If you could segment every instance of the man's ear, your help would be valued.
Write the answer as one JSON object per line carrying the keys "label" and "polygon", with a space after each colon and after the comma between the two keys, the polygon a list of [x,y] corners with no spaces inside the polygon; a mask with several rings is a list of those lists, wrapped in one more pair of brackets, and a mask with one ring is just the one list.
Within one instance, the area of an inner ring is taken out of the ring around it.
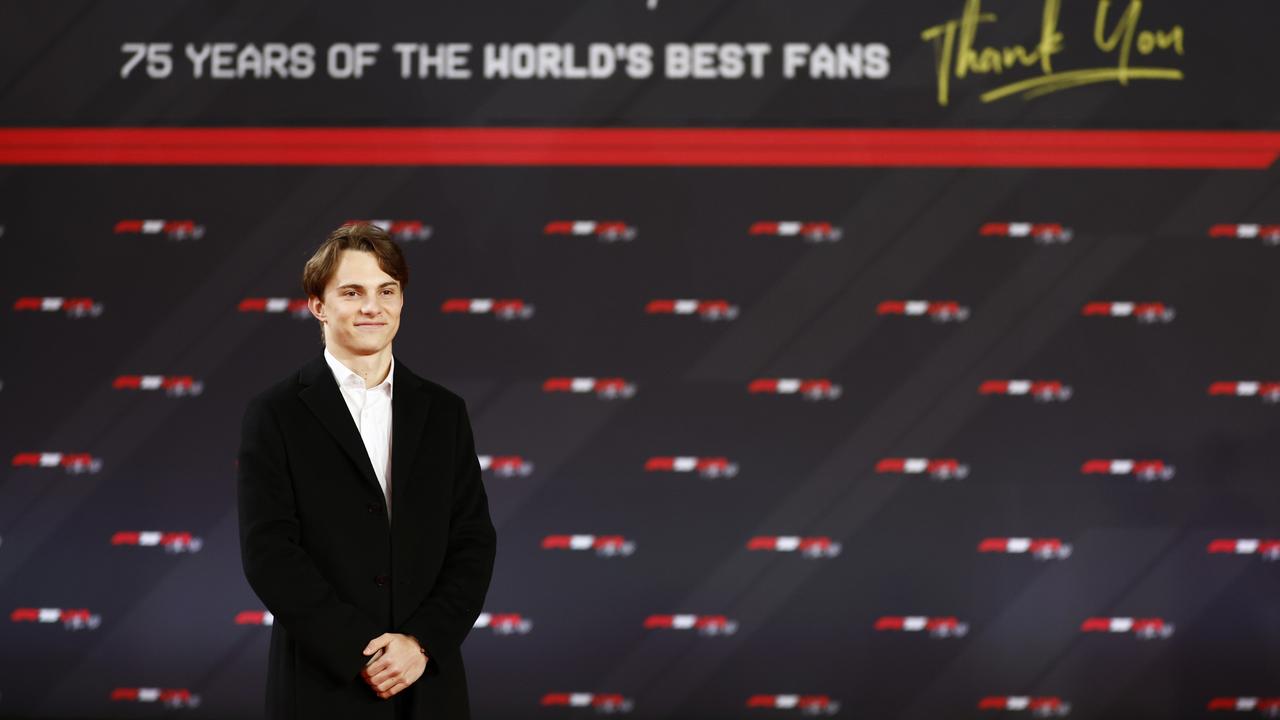
{"label": "man's ear", "polygon": [[324,315],[324,304],[322,299],[316,296],[308,296],[308,308],[316,319],[323,323],[325,318]]}

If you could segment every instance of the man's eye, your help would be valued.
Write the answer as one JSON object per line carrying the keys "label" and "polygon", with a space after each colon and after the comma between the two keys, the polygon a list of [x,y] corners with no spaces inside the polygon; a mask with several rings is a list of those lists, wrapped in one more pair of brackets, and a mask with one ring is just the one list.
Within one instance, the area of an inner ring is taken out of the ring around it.
{"label": "man's eye", "polygon": [[343,293],[343,296],[347,297],[351,297],[355,296],[356,293],[353,291],[347,291]]}

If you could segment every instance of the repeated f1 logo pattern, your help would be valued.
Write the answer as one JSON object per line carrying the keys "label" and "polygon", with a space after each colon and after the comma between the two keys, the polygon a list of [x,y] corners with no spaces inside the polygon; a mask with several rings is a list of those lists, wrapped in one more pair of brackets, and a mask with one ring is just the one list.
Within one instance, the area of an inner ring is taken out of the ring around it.
{"label": "repeated f1 logo pattern", "polygon": [[807,400],[817,401],[838,399],[843,393],[842,386],[826,378],[801,379],[797,378],[760,378],[752,381],[748,387],[748,392],[752,394],[798,395]]}
{"label": "repeated f1 logo pattern", "polygon": [[550,393],[593,394],[600,399],[609,400],[630,398],[635,395],[637,388],[634,383],[623,378],[567,377],[554,377],[546,380],[543,384],[543,392]]}
{"label": "repeated f1 logo pattern", "polygon": [[474,629],[490,629],[493,634],[502,636],[511,635],[525,635],[532,631],[533,627],[532,619],[524,617],[519,613],[499,613],[481,612],[474,624]]}
{"label": "repeated f1 logo pattern", "polygon": [[1070,714],[1071,704],[1058,697],[1050,696],[988,696],[979,701],[978,709],[985,711],[1002,711],[1029,715],[1033,717],[1044,718],[1062,717]]}
{"label": "repeated f1 logo pattern", "polygon": [[247,313],[284,314],[297,319],[310,319],[312,316],[308,308],[308,302],[306,298],[267,297],[256,297],[242,299],[237,306],[238,312]]}
{"label": "repeated f1 logo pattern", "polygon": [[615,220],[598,221],[594,220],[555,220],[547,223],[544,227],[543,234],[547,236],[564,236],[593,237],[603,243],[626,242],[634,240],[638,234],[637,228],[623,221]]}
{"label": "repeated f1 logo pattern", "polygon": [[1081,632],[1088,633],[1131,634],[1140,639],[1146,640],[1157,639],[1167,639],[1174,634],[1174,625],[1160,618],[1108,617],[1092,617],[1085,620],[1081,625]]}
{"label": "repeated f1 logo pattern", "polygon": [[103,304],[87,297],[29,297],[18,297],[13,306],[13,311],[20,312],[59,313],[71,318],[97,318],[103,313]]}
{"label": "repeated f1 logo pattern", "polygon": [[884,458],[877,462],[875,469],[876,474],[902,474],[911,475],[924,474],[935,480],[943,481],[964,479],[969,473],[969,466],[954,458]]}
{"label": "repeated f1 logo pattern", "polygon": [[541,545],[543,549],[550,550],[589,551],[601,557],[626,557],[631,555],[635,552],[636,546],[635,542],[619,535],[600,536],[585,534],[577,535],[549,535],[544,538]]}
{"label": "repeated f1 logo pattern", "polygon": [[1267,717],[1280,717],[1280,697],[1269,697],[1243,696],[1241,697],[1219,697],[1211,699],[1206,707],[1208,711],[1231,711],[1249,713]]}
{"label": "repeated f1 logo pattern", "polygon": [[1175,309],[1162,302],[1155,301],[1145,302],[1121,301],[1095,301],[1085,305],[1081,314],[1086,317],[1109,317],[1132,318],[1143,324],[1169,323],[1176,317]]}
{"label": "repeated f1 logo pattern", "polygon": [[658,630],[691,631],[701,635],[712,636],[720,636],[731,635],[737,632],[739,626],[738,622],[722,615],[675,614],[677,615],[651,615],[645,619],[643,625],[646,630]]}
{"label": "repeated f1 logo pattern", "polygon": [[600,714],[606,714],[629,713],[634,707],[634,700],[617,693],[605,693],[575,692],[569,693],[555,692],[544,695],[540,704],[545,707],[588,708]]}
{"label": "repeated f1 logo pattern", "polygon": [[839,241],[843,236],[843,230],[828,221],[782,221],[764,220],[753,223],[749,229],[749,236],[769,236],[787,238],[797,237],[811,243],[831,243]]}
{"label": "repeated f1 logo pattern", "polygon": [[168,553],[192,553],[200,551],[203,546],[203,540],[186,531],[176,532],[148,531],[120,531],[112,535],[111,545],[119,545],[145,547],[161,547]]}
{"label": "repeated f1 logo pattern", "polygon": [[110,701],[117,702],[154,703],[171,708],[192,708],[199,707],[201,701],[200,696],[187,689],[165,689],[150,687],[138,688],[116,688],[111,692]]}
{"label": "repeated f1 logo pattern", "polygon": [[1107,475],[1132,476],[1141,482],[1162,481],[1168,481],[1174,477],[1176,470],[1174,466],[1160,459],[1145,459],[1139,460],[1123,458],[1125,459],[1090,459],[1083,464],[1081,472],[1087,475],[1098,474]]}
{"label": "repeated f1 logo pattern", "polygon": [[782,553],[795,553],[808,558],[831,558],[840,555],[842,544],[833,540],[829,537],[823,536],[802,537],[798,536],[757,536],[748,541],[746,549],[754,551],[772,551]]}
{"label": "repeated f1 logo pattern", "polygon": [[985,236],[1015,238],[1032,238],[1035,242],[1047,245],[1069,243],[1075,234],[1072,229],[1056,222],[1022,222],[990,222],[983,225],[980,230],[980,235]]}
{"label": "repeated f1 logo pattern", "polygon": [[655,299],[646,304],[645,313],[649,315],[694,316],[707,321],[732,320],[738,317],[739,307],[721,299],[709,300],[689,299]]}
{"label": "repeated f1 logo pattern", "polygon": [[12,467],[19,468],[27,467],[36,468],[62,468],[67,474],[97,473],[103,468],[103,460],[88,453],[36,452],[23,452],[15,455],[11,462]]}
{"label": "repeated f1 logo pattern", "polygon": [[968,633],[969,625],[952,616],[937,617],[921,616],[884,616],[875,621],[874,630],[883,632],[924,633],[931,637],[942,639],[963,637]]}
{"label": "repeated f1 logo pattern", "polygon": [[[730,452],[734,454],[634,455],[620,464],[628,473],[639,473],[641,459],[647,485],[682,492],[736,491],[756,478],[739,477],[738,448],[724,448],[692,439],[660,446],[660,451]],[[601,528],[614,534],[564,533],[542,527],[530,544],[560,566],[624,570],[642,565],[655,546],[642,530],[617,535],[619,528]],[[854,548],[812,528],[782,525],[783,534],[741,535],[731,542],[733,552],[750,556],[753,564],[838,570],[855,558]],[[958,552],[982,554],[984,567],[1012,568],[1024,572],[1053,572],[1091,561],[1061,537],[999,535],[1000,529],[983,528],[954,545]],[[987,478],[985,463],[970,483],[954,483],[972,476],[968,459],[981,460],[964,449],[962,458],[945,456],[883,457],[864,455],[850,473],[902,477],[874,479],[875,487],[901,486],[914,492],[968,492]],[[1154,326],[1134,333],[1146,338],[1161,337],[1188,324],[1193,315],[1179,316],[1171,299],[1134,294],[1125,299],[1071,300],[1070,317],[1096,333],[1119,333],[1134,325]],[[948,334],[961,335],[986,321],[987,310],[976,316],[962,301],[900,287],[874,307],[880,323],[936,337],[923,320],[949,324]],[[637,314],[642,302],[646,329],[692,328],[698,319],[718,324],[727,333],[739,330],[755,317],[743,315],[737,300],[692,291],[692,297],[662,296],[634,303],[627,312]],[[741,393],[744,381],[751,404],[787,412],[813,412],[813,406],[791,401],[835,402],[844,396],[844,386],[818,368],[816,376],[741,376],[733,381],[733,393]],[[1157,492],[1175,477],[1174,458],[1082,456],[1061,470],[1086,476],[1072,481],[1109,487],[1112,478],[1151,484],[1141,490]],[[971,623],[952,615],[886,615],[856,618],[860,632],[870,626],[881,642],[912,646],[913,638],[955,641],[953,647],[964,647]],[[971,401],[974,381],[986,403],[1018,408],[1022,398],[1052,405],[1073,399],[1073,388],[1061,379],[1036,375],[981,380],[992,367],[958,387]],[[781,252],[835,252],[841,247],[796,249],[798,241],[824,246],[843,240],[845,230],[828,221],[762,220],[749,225],[752,248]],[[742,627],[732,615],[680,613],[632,616],[625,627],[657,636],[687,637],[689,643],[733,644],[701,639],[735,635]],[[13,475],[34,483],[63,475],[92,475],[103,471],[104,459],[73,445],[63,451],[25,449],[12,456]],[[470,328],[493,327],[474,315],[510,322],[541,319],[530,299],[507,296],[479,297],[436,297],[440,314]],[[1104,645],[1132,640],[1167,640],[1174,637],[1175,623],[1162,617],[1092,616],[1068,620],[1095,644]],[[636,379],[616,376],[554,376],[541,381],[542,394],[568,397],[541,401],[576,407],[578,402],[625,400],[637,396]],[[120,529],[109,537],[121,558],[205,553],[204,540],[193,531]],[[1280,562],[1280,538],[1252,536],[1260,528],[1243,528],[1199,546],[1217,567],[1245,568],[1260,562]],[[635,224],[617,220],[554,220],[542,227],[547,243],[577,248],[577,238],[617,245],[616,252],[631,252],[621,246],[639,238]],[[104,301],[87,297],[30,295],[16,298],[11,310],[43,326],[70,327],[56,317],[95,318],[103,316]],[[41,634],[56,626],[72,631],[100,629],[103,616],[87,608],[13,607],[9,620],[23,633]],[[1280,403],[1280,379],[1200,379],[1190,389],[1201,402],[1231,406],[1232,398]],[[825,694],[752,694],[745,703],[753,716],[838,714],[842,703]],[[541,695],[541,707],[608,714],[633,712],[644,697],[614,692],[558,691]],[[193,375],[115,375],[111,389],[125,394],[195,398],[205,392],[204,382]],[[491,493],[539,482],[533,461],[522,454],[477,455]],[[1074,241],[1075,231],[1060,222],[986,222],[978,235],[1059,246]],[[978,711],[1060,718],[1069,714],[1073,704],[1055,696],[991,695],[978,700]],[[185,241],[205,238],[205,227],[190,220],[123,220],[116,224],[114,234]],[[224,311],[284,318],[311,319],[305,297],[254,297],[221,301]],[[519,612],[482,612],[474,623],[475,634],[503,643],[534,633],[534,620]],[[109,700],[191,708],[200,706],[200,697],[189,690],[123,686],[112,691]],[[1243,224],[1213,225],[1210,238],[1257,239],[1267,246],[1280,245],[1280,225]],[[1208,710],[1253,712],[1280,715],[1280,698],[1223,696],[1209,700]],[[247,609],[221,616],[224,627],[229,618],[247,638],[268,632],[277,619],[266,609]],[[434,231],[420,220],[374,220],[404,243],[431,239]],[[1044,258],[1059,252],[1027,245],[1023,251]],[[859,378],[841,375],[853,392],[861,387]],[[740,225],[732,230],[734,242],[745,242]],[[857,312],[866,314],[872,302],[862,299]],[[541,632],[550,634],[553,620],[545,617]],[[728,482],[690,485],[699,478]],[[712,605],[712,613],[727,613],[730,608]],[[784,365],[783,372],[801,373],[802,369]],[[851,403],[821,406],[836,411]],[[512,453],[525,447],[496,448]],[[71,327],[102,327],[88,322]],[[950,484],[919,484],[928,479]],[[975,633],[982,629],[975,616]]]}
{"label": "repeated f1 logo pattern", "polygon": [[274,616],[271,612],[263,610],[246,610],[236,614],[234,621],[235,625],[272,626],[274,623]]}
{"label": "repeated f1 logo pattern", "polygon": [[205,236],[205,226],[193,220],[175,220],[153,219],[138,220],[130,219],[117,221],[113,233],[120,235],[162,236],[170,240],[178,241],[199,240]]}
{"label": "repeated f1 logo pattern", "polygon": [[926,317],[937,322],[945,323],[950,322],[962,322],[968,319],[970,314],[969,308],[953,300],[936,301],[926,300],[887,300],[880,303],[877,308],[877,314],[883,316]]}
{"label": "repeated f1 logo pattern", "polygon": [[827,716],[837,714],[840,709],[840,703],[826,695],[776,694],[778,695],[754,695],[748,698],[745,706],[749,709],[768,709],[788,711],[804,716]]}
{"label": "repeated f1 logo pattern", "polygon": [[24,607],[13,610],[9,616],[12,623],[61,624],[66,630],[96,630],[101,624],[101,616],[87,609],[39,608]]}
{"label": "repeated f1 logo pattern", "polygon": [[1242,381],[1218,381],[1211,384],[1208,390],[1210,396],[1229,396],[1253,398],[1258,398],[1267,403],[1280,403],[1280,381],[1274,380],[1266,381],[1250,380]]}
{"label": "repeated f1 logo pattern", "polygon": [[1059,402],[1069,400],[1073,392],[1071,387],[1058,380],[1039,380],[1016,379],[1012,380],[989,380],[982,382],[978,392],[983,395],[1028,396],[1040,402]]}
{"label": "repeated f1 logo pattern", "polygon": [[1215,554],[1256,555],[1265,561],[1275,561],[1280,560],[1280,539],[1273,538],[1269,539],[1245,538],[1229,539],[1215,539],[1208,546],[1208,553]]}
{"label": "repeated f1 logo pattern", "polygon": [[1213,225],[1209,230],[1209,238],[1227,238],[1258,239],[1266,246],[1280,246],[1280,224],[1235,223]]}
{"label": "repeated f1 logo pattern", "polygon": [[648,472],[693,473],[707,479],[724,478],[730,478],[738,475],[739,465],[725,457],[677,456],[656,456],[648,459],[645,463],[644,470]]}
{"label": "repeated f1 logo pattern", "polygon": [[441,313],[448,314],[490,315],[499,320],[526,320],[534,316],[535,309],[533,305],[521,299],[465,298],[451,298],[444,301],[441,307]]}
{"label": "repeated f1 logo pattern", "polygon": [[478,455],[477,459],[482,472],[486,472],[498,477],[527,477],[534,472],[534,463],[518,455],[495,456],[491,455]]}
{"label": "repeated f1 logo pattern", "polygon": [[1057,538],[1044,538],[1011,537],[1007,538],[987,538],[980,542],[978,549],[980,553],[1029,554],[1039,560],[1064,559],[1070,557],[1072,550],[1072,545]]}
{"label": "repeated f1 logo pattern", "polygon": [[188,397],[200,395],[203,391],[204,383],[190,376],[150,375],[122,375],[115,378],[112,385],[113,389],[120,391],[138,391],[151,392],[158,391],[170,397]]}

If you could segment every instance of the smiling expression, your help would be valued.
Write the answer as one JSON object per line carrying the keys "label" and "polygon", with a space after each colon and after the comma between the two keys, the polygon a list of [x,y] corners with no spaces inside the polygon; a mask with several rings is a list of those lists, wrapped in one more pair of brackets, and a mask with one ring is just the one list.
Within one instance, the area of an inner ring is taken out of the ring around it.
{"label": "smiling expression", "polygon": [[323,298],[309,298],[309,306],[313,314],[324,324],[326,344],[336,355],[340,350],[351,355],[370,355],[380,352],[389,346],[398,329],[403,302],[403,294],[401,284],[381,269],[373,253],[355,250],[343,250],[336,268],[325,288]]}

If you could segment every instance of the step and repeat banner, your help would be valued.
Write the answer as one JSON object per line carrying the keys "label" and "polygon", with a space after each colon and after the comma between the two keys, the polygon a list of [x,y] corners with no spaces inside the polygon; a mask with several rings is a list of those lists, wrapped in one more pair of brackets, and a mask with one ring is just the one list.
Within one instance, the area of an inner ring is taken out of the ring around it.
{"label": "step and repeat banner", "polygon": [[396,358],[467,399],[500,548],[492,588],[465,646],[475,718],[1018,718],[1224,718],[1280,715],[1280,188],[1275,3],[1109,0],[475,0],[467,3],[115,2],[0,4],[0,346],[0,718],[262,718],[270,612],[246,585],[239,561],[234,465],[245,401],[322,351],[299,284],[303,262],[329,231],[349,221],[376,221],[403,246],[411,271]]}

